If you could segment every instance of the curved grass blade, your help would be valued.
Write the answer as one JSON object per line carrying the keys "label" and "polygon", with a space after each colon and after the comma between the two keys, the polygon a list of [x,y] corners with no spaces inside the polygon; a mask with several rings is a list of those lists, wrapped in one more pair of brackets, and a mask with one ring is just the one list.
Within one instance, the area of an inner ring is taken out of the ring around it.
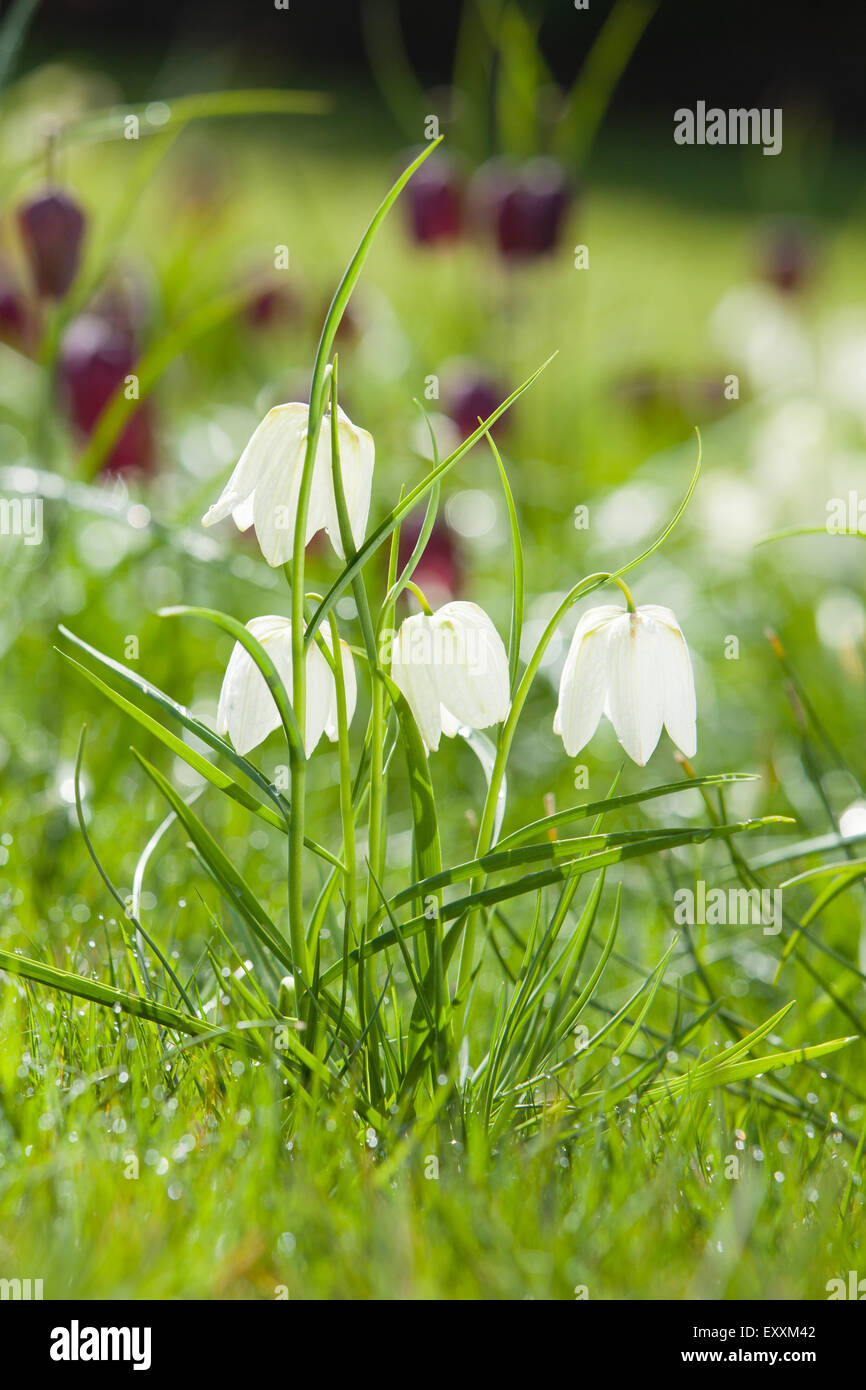
{"label": "curved grass blade", "polygon": [[525,598],[525,571],[523,545],[512,490],[500,454],[492,437],[488,432],[487,439],[496,462],[504,494],[509,522],[513,571],[512,604],[508,651],[509,657],[510,689],[513,697],[517,684]]}
{"label": "curved grass blade", "polygon": [[[791,933],[784,945],[773,983],[777,985],[784,965],[803,937],[804,931],[824,910],[833,900],[866,876],[866,864],[862,861],[853,861],[839,871],[839,866],[833,866],[837,872],[832,882],[825,886],[802,916],[798,924]],[[806,874],[792,880],[796,882],[814,876]]]}
{"label": "curved grass blade", "polygon": [[725,1062],[705,1071],[697,1069],[675,1079],[657,1083],[649,1088],[644,1094],[647,1099],[658,1100],[760,1077],[768,1072],[832,1054],[860,1039],[855,1035],[827,1041],[823,1043],[730,1064]]}
{"label": "curved grass blade", "polygon": [[540,843],[511,849],[496,849],[478,858],[452,867],[398,892],[391,900],[392,906],[401,906],[415,898],[449,885],[469,879],[480,873],[488,874],[546,861],[563,859],[576,863],[582,854],[589,858],[590,847],[617,846],[647,846],[650,850],[662,842],[666,845],[681,836],[687,837],[681,843],[704,843],[706,839],[719,837],[725,831],[732,833],[787,821],[786,817],[763,817],[722,827],[697,827],[692,829],[669,827],[648,831],[623,831],[597,832],[585,836],[559,840],[546,840]]}
{"label": "curved grass blade", "polygon": [[[136,931],[153,951],[178,993],[184,1005],[195,1015],[196,1010],[172,966],[158,944],[143,928],[132,906],[123,898],[106,871],[96,853],[87,829],[82,800],[80,778],[87,727],[83,726],[80,734],[74,773],[74,788],[76,813],[80,831],[89,855],[107,889],[120,908],[124,919],[128,919]],[[107,955],[111,985],[116,985],[110,941],[106,927]],[[143,961],[141,961],[141,975],[137,983],[143,982],[150,993],[150,983]]]}
{"label": "curved grass blade", "polygon": [[695,788],[720,785],[744,781],[759,780],[757,774],[710,774],[683,781],[661,785],[634,793],[610,797],[602,801],[588,803],[565,809],[531,823],[503,838],[497,847],[502,850],[516,846],[535,835],[571,821],[608,813],[630,805],[634,805],[663,796],[675,794]]}
{"label": "curved grass blade", "polygon": [[[118,1007],[124,1012],[157,1024],[164,1028],[187,1034],[205,1041],[216,1031],[197,1018],[172,1007],[101,982],[0,948],[0,970],[50,987],[72,996],[113,1009]],[[230,1035],[224,1035],[225,1044],[240,1051],[239,1042]]]}
{"label": "curved grass blade", "polygon": [[245,626],[232,617],[218,610],[196,606],[176,605],[158,610],[158,617],[200,617],[212,623],[235,638],[246,650],[260,671],[274,699],[289,746],[301,757],[305,757],[296,720],[285,687],[273,662],[261,644]]}
{"label": "curved grass blade", "polygon": [[288,817],[288,809],[283,798],[254,765],[235,751],[231,744],[216,734],[210,727],[194,717],[189,710],[131,669],[101,652],[60,624],[57,631],[133,688],[151,700],[207,745],[227,758],[265,793],[281,810],[284,816]]}
{"label": "curved grass blade", "polygon": [[138,409],[169,365],[198,339],[215,329],[238,313],[249,297],[248,288],[225,294],[198,307],[154,343],[142,356],[136,365],[135,373],[138,379],[138,395],[135,400],[126,399],[126,381],[121,382],[102,411],[88,442],[78,461],[79,474],[88,481],[96,477],[131,417]]}
{"label": "curved grass blade", "polygon": [[148,762],[138,750],[133,747],[132,752],[143,769],[161,792],[182,823],[213,874],[222,885],[228,899],[244,918],[259,939],[288,970],[293,970],[293,964],[287,942],[281,938],[275,925],[241,875],[200,820],[158,769]]}
{"label": "curved grass blade", "polygon": [[848,537],[856,537],[860,539],[866,539],[866,532],[858,530],[851,530],[829,531],[826,523],[821,526],[804,526],[784,528],[769,534],[756,542],[756,546],[763,545],[786,539],[807,535],[814,535]]}
{"label": "curved grass blade", "polygon": [[18,54],[40,0],[14,0],[0,27],[0,92],[4,88],[14,68]]}
{"label": "curved grass blade", "polygon": [[334,605],[360,570],[410,511],[425,498],[434,486],[487,432],[492,424],[530,387],[556,354],[552,354],[536,371],[498,406],[477,430],[470,435],[397,504],[357,551],[354,558],[344,569],[331,586],[312,616],[305,635],[305,645],[308,646],[325,615]]}
{"label": "curved grass blade", "polygon": [[[163,133],[177,126],[181,127],[198,120],[261,115],[316,115],[326,113],[332,102],[327,93],[262,88],[195,94],[170,99],[160,103],[159,121],[151,120],[149,114],[154,108],[154,103],[109,108],[66,123],[58,135],[58,147],[64,149],[79,145],[109,142],[126,138],[127,120],[131,115],[137,118],[140,136]],[[22,171],[36,161],[30,158],[19,166]]]}
{"label": "curved grass blade", "polygon": [[[649,841],[645,839],[636,844],[626,844],[579,856],[563,865],[527,875],[517,881],[464,896],[441,906],[442,920],[460,919],[470,910],[480,906],[492,906],[500,902],[533,893],[548,885],[563,882],[609,865],[689,844],[697,844],[762,827],[776,818],[763,818],[731,824],[681,831]],[[390,931],[384,931],[367,943],[364,954],[374,954],[396,945],[396,939]],[[422,917],[409,920],[401,926],[404,936],[414,935],[423,930],[428,923]],[[337,964],[323,973],[322,982],[327,984],[338,974],[341,967]],[[402,893],[415,897],[425,885],[416,883]],[[357,951],[350,952],[350,960],[356,960]],[[391,900],[393,906],[401,895]]]}
{"label": "curved grass blade", "polygon": [[209,783],[282,832],[287,833],[287,819],[260,802],[236,782],[190,746],[103,681],[86,667],[57,648],[64,660],[86,677],[91,684],[138,724],[157,739],[176,756],[185,762]]}

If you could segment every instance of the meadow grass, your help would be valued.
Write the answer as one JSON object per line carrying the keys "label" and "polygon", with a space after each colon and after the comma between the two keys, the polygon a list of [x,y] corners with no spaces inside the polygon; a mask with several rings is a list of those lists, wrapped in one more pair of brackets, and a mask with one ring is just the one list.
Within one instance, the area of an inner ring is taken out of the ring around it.
{"label": "meadow grass", "polygon": [[[200,831],[170,826],[148,862],[137,918],[152,940],[141,944],[88,857],[74,805],[80,727],[88,724],[79,782],[88,837],[124,902],[148,837],[166,814],[165,790],[128,746],[188,796],[200,785],[186,765],[60,660],[54,642],[136,703],[135,694],[57,632],[58,622],[118,662],[130,633],[139,639],[135,671],[210,722],[230,640],[210,625],[156,618],[155,610],[179,603],[223,610],[241,621],[289,601],[280,581],[237,539],[207,561],[185,541],[256,419],[309,367],[328,297],[387,181],[380,159],[291,149],[291,197],[282,174],[288,147],[232,139],[223,152],[233,197],[207,229],[186,212],[165,232],[166,183],[155,180],[131,223],[127,250],[149,249],[158,345],[174,325],[227,292],[241,252],[288,242],[313,309],[277,350],[232,328],[202,334],[158,381],[166,467],[147,500],[160,526],[140,537],[94,513],[95,495],[68,492],[76,461],[56,421],[34,446],[45,382],[28,362],[3,400],[8,463],[56,467],[68,494],[50,513],[51,547],[3,555],[10,596],[4,615],[2,949],[47,963],[46,978],[26,980],[6,954],[0,1058],[0,1274],[45,1278],[46,1297],[824,1298],[826,1281],[862,1264],[862,888],[857,871],[791,886],[783,932],[690,925],[670,945],[674,890],[697,881],[770,885],[838,857],[837,814],[857,793],[862,663],[816,643],[814,582],[858,584],[857,544],[803,568],[780,548],[734,550],[724,564],[706,556],[714,521],[697,492],[671,541],[632,580],[646,602],[675,600],[697,659],[701,774],[759,773],[761,777],[640,800],[648,788],[687,779],[667,748],[649,771],[627,767],[609,730],[585,754],[590,791],[581,790],[550,729],[555,693],[541,669],[508,770],[506,835],[567,806],[626,797],[599,828],[646,844],[665,827],[668,839],[625,863],[616,848],[594,906],[592,883],[564,904],[551,881],[527,902],[496,904],[484,923],[467,1046],[417,1080],[400,1048],[419,989],[396,925],[372,994],[388,1024],[344,1036],[339,1079],[318,1077],[315,1055],[288,1059],[269,1040],[292,1009],[278,993],[281,975],[226,894]],[[429,469],[407,442],[426,373],[460,352],[487,360],[512,390],[555,350],[560,354],[517,403],[501,447],[524,540],[528,626],[536,633],[580,575],[617,568],[672,516],[694,467],[693,423],[702,424],[706,483],[716,473],[749,477],[748,448],[763,404],[754,391],[729,416],[667,404],[645,414],[617,403],[616,381],[647,362],[674,377],[693,369],[695,330],[742,268],[750,220],[607,187],[589,198],[571,237],[594,247],[591,277],[544,266],[514,282],[466,248],[448,259],[407,250],[395,210],[373,249],[357,294],[361,342],[340,348],[340,399],[378,441],[373,527]],[[208,789],[192,811],[275,921],[288,915],[282,830]],[[468,586],[507,632],[514,563],[495,461],[483,442],[457,464],[446,489],[482,488],[497,498],[496,543],[468,549]],[[472,748],[451,743],[430,760],[446,866],[474,859],[484,782]],[[396,743],[389,807],[388,898],[412,882],[418,823]],[[181,1009],[182,982],[201,1032],[154,1021],[50,987],[51,970]],[[342,809],[330,758],[310,761],[306,829],[334,845]],[[619,534],[574,532],[573,506],[598,504],[635,477],[641,489]],[[122,150],[97,157],[82,149],[70,168],[108,221]],[[857,289],[849,272],[857,231],[842,234],[817,314]],[[342,922],[326,916],[322,970],[340,968]],[[542,827],[549,864],[564,838],[596,829],[592,816],[584,826]],[[340,568],[316,552],[306,580],[324,593]],[[275,737],[261,757],[266,780],[286,757]],[[823,490],[783,499],[808,519]],[[741,660],[723,658],[726,633],[740,634]],[[750,822],[742,837],[706,830]],[[327,879],[315,868],[306,908]],[[585,932],[574,976],[569,946]],[[705,338],[707,372],[722,370]],[[250,957],[253,979],[230,974]],[[370,566],[384,588],[384,555]],[[660,511],[640,526],[648,497]]]}

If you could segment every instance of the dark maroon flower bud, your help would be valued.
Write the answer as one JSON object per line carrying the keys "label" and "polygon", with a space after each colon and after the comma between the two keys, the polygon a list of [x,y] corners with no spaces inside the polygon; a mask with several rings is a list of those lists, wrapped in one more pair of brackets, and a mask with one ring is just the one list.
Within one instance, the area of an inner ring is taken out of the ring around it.
{"label": "dark maroon flower bud", "polygon": [[492,231],[499,251],[506,259],[532,259],[551,253],[557,246],[571,194],[564,170],[556,160],[538,157],[518,167],[503,161],[494,161],[479,170],[475,181],[473,202],[478,222]]}
{"label": "dark maroon flower bud", "polygon": [[32,312],[19,286],[13,278],[0,269],[0,340],[19,351],[28,352],[32,350],[35,326]]}
{"label": "dark maroon flower bud", "polygon": [[270,283],[253,289],[243,311],[244,322],[253,330],[268,331],[279,329],[298,322],[301,316],[301,301],[296,292],[288,286]]}
{"label": "dark maroon flower bud", "polygon": [[[112,396],[135,372],[137,353],[133,338],[119,326],[89,312],[73,319],[62,341],[58,373],[61,401],[68,418],[79,434],[85,438],[89,437]],[[118,473],[130,471],[151,472],[154,466],[154,434],[152,410],[146,401],[137,408],[129,420],[104,465],[103,472]]]}
{"label": "dark maroon flower bud", "polygon": [[760,232],[757,243],[757,266],[762,277],[783,292],[790,293],[801,290],[814,273],[817,258],[814,237],[808,226],[794,218],[783,218],[767,222]]}
{"label": "dark maroon flower bud", "polygon": [[56,299],[64,297],[73,282],[79,266],[82,241],[85,227],[85,217],[78,205],[62,190],[48,189],[37,195],[18,209],[18,219],[21,238],[39,295]]}
{"label": "dark maroon flower bud", "polygon": [[463,193],[462,182],[449,159],[435,155],[423,164],[407,185],[405,203],[410,234],[417,244],[430,245],[457,239],[463,231]]}
{"label": "dark maroon flower bud", "polygon": [[653,367],[630,373],[616,380],[611,387],[611,392],[615,400],[626,408],[642,412],[649,412],[664,405],[667,395],[667,387]]}
{"label": "dark maroon flower bud", "polygon": [[[453,531],[444,520],[437,517],[421,557],[412,577],[434,608],[459,596],[463,586],[464,568],[461,552]],[[419,539],[424,518],[423,512],[407,518],[401,529],[398,560],[400,572],[408,561]]]}
{"label": "dark maroon flower bud", "polygon": [[[483,422],[500,405],[506,395],[492,379],[476,366],[467,363],[453,369],[446,382],[444,403],[447,413],[457,426],[461,436],[466,437],[478,428],[480,418]],[[494,433],[504,426],[508,416],[508,411],[491,427]]]}

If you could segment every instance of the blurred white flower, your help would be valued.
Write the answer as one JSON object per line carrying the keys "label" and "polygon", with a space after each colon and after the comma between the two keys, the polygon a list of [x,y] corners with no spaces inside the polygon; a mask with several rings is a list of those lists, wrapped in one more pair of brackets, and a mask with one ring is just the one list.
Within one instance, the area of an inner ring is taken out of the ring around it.
{"label": "blurred white flower", "polygon": [[860,836],[866,833],[866,804],[862,801],[855,801],[844,810],[839,819],[839,832],[845,838]]}
{"label": "blurred white flower", "polygon": [[415,614],[403,621],[391,650],[391,676],[408,702],[427,749],[436,751],[442,734],[452,738],[462,725],[481,730],[505,719],[510,705],[508,661],[504,645],[489,617],[477,604],[454,600],[431,615]]}
{"label": "blurred white flower", "polygon": [[[307,440],[309,409],[304,403],[286,403],[270,410],[254,431],[218,501],[205,514],[202,525],[211,526],[231,514],[240,531],[253,525],[264,559],[274,567],[291,561],[302,471]],[[368,432],[353,425],[343,411],[338,408],[338,434],[343,485],[351,530],[356,548],[362,544],[368,518],[374,461],[374,441]],[[344,559],[333,485],[331,459],[330,414],[326,414],[322,422],[315,458],[304,544],[324,527],[338,556]]]}
{"label": "blurred white flower", "polygon": [[625,752],[642,767],[654,751],[663,725],[676,745],[690,758],[696,752],[696,702],[691,662],[683,634],[671,609],[645,604],[632,613],[614,605],[601,605],[583,614],[575,631],[560,681],[559,701],[553,727],[562,738],[568,756],[574,756],[591,738],[603,713],[609,719]]}
{"label": "blurred white flower", "polygon": [[745,367],[750,381],[757,391],[774,394],[809,389],[814,386],[816,371],[814,347],[801,318],[769,289],[757,286],[742,286],[727,291],[712,313],[711,332],[719,348]]}
{"label": "blurred white flower", "polygon": [[[277,706],[264,678],[250,655],[240,643],[236,643],[228,664],[220,693],[217,717],[217,732],[223,736],[228,733],[237,752],[245,754],[260,744],[281,723]],[[306,756],[310,757],[324,732],[332,742],[338,738],[336,685],[334,675],[323,653],[313,643],[306,657],[306,704],[304,741]],[[260,643],[273,662],[291,701],[292,679],[291,623],[281,616],[267,615],[250,620],[246,628]],[[348,720],[352,722],[357,691],[353,660],[347,643],[340,641]],[[320,630],[326,643],[332,651],[329,630],[325,626]]]}
{"label": "blurred white flower", "polygon": [[821,337],[821,374],[824,391],[831,402],[859,419],[861,425],[866,424],[866,316],[863,311],[852,306],[823,322]]}
{"label": "blurred white flower", "polygon": [[822,596],[816,607],[816,626],[819,638],[823,645],[833,650],[840,651],[859,647],[866,637],[866,611],[858,594],[850,589],[836,588],[829,591]]}
{"label": "blurred white flower", "polygon": [[806,395],[793,395],[766,410],[756,425],[752,436],[751,449],[754,461],[754,479],[760,490],[772,495],[776,506],[791,501],[795,507],[801,504],[796,492],[821,475],[830,445],[830,418],[822,400]]}
{"label": "blurred white flower", "polygon": [[724,469],[719,469],[709,475],[699,491],[696,500],[701,524],[707,534],[707,562],[721,565],[732,558],[739,564],[743,554],[751,550],[758,538],[770,528],[770,519],[775,498],[755,487],[748,478]]}
{"label": "blurred white flower", "polygon": [[612,490],[596,505],[595,526],[599,535],[604,537],[606,543],[613,547],[637,543],[657,528],[672,509],[668,490],[657,484],[637,479]]}

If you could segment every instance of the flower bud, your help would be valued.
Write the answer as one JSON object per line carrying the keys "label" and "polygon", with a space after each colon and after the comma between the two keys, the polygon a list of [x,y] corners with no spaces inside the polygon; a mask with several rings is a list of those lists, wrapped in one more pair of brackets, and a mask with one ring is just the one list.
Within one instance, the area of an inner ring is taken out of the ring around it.
{"label": "flower bud", "polygon": [[[119,327],[95,314],[87,313],[73,319],[62,341],[58,372],[61,401],[68,418],[77,431],[86,438],[91,435],[104,409],[116,391],[135,370],[137,356],[133,339]],[[104,465],[104,472],[119,473],[131,471],[151,472],[154,465],[153,417],[149,404],[144,402],[131,416]]]}
{"label": "flower bud", "polygon": [[[463,582],[463,562],[453,530],[443,521],[437,518],[412,577],[434,607],[459,596]],[[423,514],[407,518],[401,530],[399,547],[398,568],[401,572],[408,561],[418,541],[423,523]]]}
{"label": "flower bud", "polygon": [[564,168],[551,158],[536,158],[516,167],[503,161],[494,161],[479,170],[474,181],[474,203],[477,221],[492,232],[500,254],[508,260],[537,258],[555,251],[571,195]]}
{"label": "flower bud", "polygon": [[648,604],[629,612],[615,605],[602,605],[586,611],[578,622],[561,675],[558,703],[553,728],[561,736],[568,756],[574,758],[592,737],[603,715],[609,720],[624,751],[641,767],[652,756],[664,726],[675,745],[690,759],[697,748],[695,688],[690,656],[679,623],[670,609]]}
{"label": "flower bud", "polygon": [[793,218],[773,219],[763,226],[757,240],[756,251],[757,266],[762,278],[784,293],[794,293],[803,289],[814,274],[816,266],[816,255],[813,235],[807,225]]}
{"label": "flower bud", "polygon": [[[444,395],[447,412],[456,425],[462,437],[466,437],[478,428],[480,418],[483,422],[501,404],[505,394],[491,377],[475,364],[461,361],[452,368],[447,375]],[[492,427],[493,432],[506,427],[507,412]]]}
{"label": "flower bud", "polygon": [[423,246],[458,239],[463,229],[463,192],[461,182],[451,161],[442,156],[435,156],[424,163],[407,185],[405,204],[410,234],[415,242]]}
{"label": "flower bud", "polygon": [[61,299],[66,295],[78,271],[86,218],[79,206],[62,190],[48,188],[18,208],[18,223],[23,246],[30,266],[38,293],[43,297]]}
{"label": "flower bud", "polygon": [[32,313],[22,292],[20,287],[12,277],[0,268],[0,341],[20,351],[30,351],[33,345],[34,332],[35,326]]}
{"label": "flower bud", "polygon": [[250,296],[243,308],[242,314],[244,323],[253,330],[268,332],[281,329],[298,323],[301,317],[302,307],[298,295],[287,286],[272,283],[260,284],[251,289]]}
{"label": "flower bud", "polygon": [[505,719],[510,706],[508,658],[500,636],[487,614],[477,604],[454,600],[430,615],[418,612],[403,620],[391,652],[391,676],[408,703],[427,749],[437,751],[442,735],[453,738],[463,726],[480,731]]}

